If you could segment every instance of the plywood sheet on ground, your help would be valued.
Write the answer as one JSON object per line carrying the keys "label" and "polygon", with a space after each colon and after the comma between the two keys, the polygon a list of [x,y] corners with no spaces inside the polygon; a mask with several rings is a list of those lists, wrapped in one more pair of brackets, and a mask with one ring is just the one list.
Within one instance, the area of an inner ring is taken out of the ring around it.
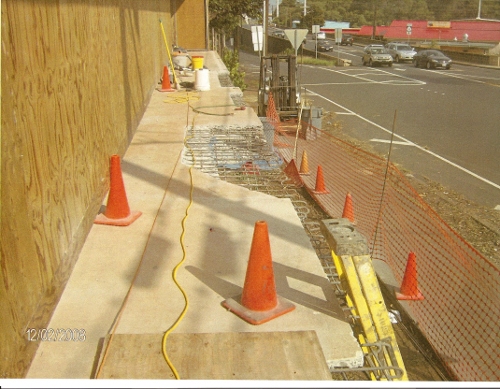
{"label": "plywood sheet on ground", "polygon": [[[181,379],[252,380],[330,380],[331,376],[315,331],[293,331],[289,332],[272,332],[250,333],[246,332],[220,333],[181,333],[168,335],[167,343],[167,353]],[[98,378],[107,379],[173,379],[174,377],[163,356],[161,348],[163,334],[115,334],[109,347],[110,334],[106,337],[99,361],[102,366]],[[104,351],[108,350],[103,364]]]}

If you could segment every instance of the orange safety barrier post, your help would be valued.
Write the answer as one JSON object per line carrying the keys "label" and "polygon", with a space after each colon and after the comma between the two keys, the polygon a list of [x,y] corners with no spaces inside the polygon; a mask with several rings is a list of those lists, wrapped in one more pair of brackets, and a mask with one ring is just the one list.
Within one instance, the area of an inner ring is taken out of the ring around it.
{"label": "orange safety barrier post", "polygon": [[138,211],[131,212],[128,204],[121,170],[120,157],[116,154],[111,156],[110,161],[110,186],[106,208],[104,212],[97,215],[94,221],[95,224],[102,224],[118,226],[127,226],[134,222],[138,217],[142,215],[142,212]]}
{"label": "orange safety barrier post", "polygon": [[285,174],[293,181],[296,186],[301,187],[303,186],[303,182],[301,178],[295,163],[295,159],[292,159],[288,164],[284,170]]}
{"label": "orange safety barrier post", "polygon": [[400,292],[395,294],[398,300],[423,300],[424,297],[418,288],[417,277],[416,257],[414,253],[410,252],[408,259],[401,287],[400,288]]}
{"label": "orange safety barrier post", "polygon": [[299,174],[302,175],[308,175],[310,174],[309,170],[308,161],[307,152],[308,151],[304,150],[302,156]]}
{"label": "orange safety barrier post", "polygon": [[350,220],[353,224],[355,223],[353,206],[351,193],[350,195],[349,191],[346,196],[345,202],[342,215],[342,218],[346,218]]}
{"label": "orange safety barrier post", "polygon": [[255,224],[251,248],[242,295],[224,300],[221,304],[230,311],[251,324],[258,325],[269,321],[277,317],[287,313],[295,309],[295,305],[288,301],[277,295],[276,291],[267,222],[258,220]]}
{"label": "orange safety barrier post", "polygon": [[171,87],[169,71],[168,70],[168,66],[165,65],[163,70],[162,87],[157,89],[158,91],[163,92],[176,92],[176,90]]}
{"label": "orange safety barrier post", "polygon": [[318,164],[316,180],[315,189],[312,193],[319,194],[326,194],[330,193],[326,188],[325,186],[323,173],[322,166]]}

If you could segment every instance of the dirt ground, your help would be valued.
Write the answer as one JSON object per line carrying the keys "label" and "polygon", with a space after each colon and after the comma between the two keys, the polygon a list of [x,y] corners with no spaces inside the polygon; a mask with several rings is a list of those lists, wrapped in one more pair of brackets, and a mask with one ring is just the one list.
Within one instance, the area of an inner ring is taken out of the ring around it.
{"label": "dirt ground", "polygon": [[[413,186],[424,200],[428,204],[437,212],[440,217],[473,247],[487,258],[491,263],[500,269],[500,212],[484,207],[469,200],[462,195],[424,177],[417,178],[399,165],[400,170],[404,172]],[[245,82],[247,86],[243,97],[246,105],[253,107],[257,113],[258,74],[254,73],[255,69],[245,69],[245,64],[240,64],[240,70],[245,72]],[[342,123],[335,118],[332,113],[325,113],[323,119],[323,129],[340,138],[373,152],[369,145],[347,136],[342,130]]]}

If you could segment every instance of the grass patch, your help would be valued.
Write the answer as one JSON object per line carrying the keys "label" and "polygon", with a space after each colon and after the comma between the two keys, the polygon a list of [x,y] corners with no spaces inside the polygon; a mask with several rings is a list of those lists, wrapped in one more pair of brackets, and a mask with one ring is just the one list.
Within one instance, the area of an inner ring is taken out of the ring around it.
{"label": "grass patch", "polygon": [[331,60],[321,59],[317,59],[312,57],[306,56],[298,56],[297,59],[297,63],[302,64],[312,65],[321,66],[335,66],[337,65],[337,61],[335,58]]}
{"label": "grass patch", "polygon": [[[316,58],[299,52],[297,55],[297,64],[303,64],[319,66],[337,66],[337,58],[332,57],[332,59]],[[282,54],[289,55],[293,55],[294,51],[291,49],[287,49],[282,52]]]}

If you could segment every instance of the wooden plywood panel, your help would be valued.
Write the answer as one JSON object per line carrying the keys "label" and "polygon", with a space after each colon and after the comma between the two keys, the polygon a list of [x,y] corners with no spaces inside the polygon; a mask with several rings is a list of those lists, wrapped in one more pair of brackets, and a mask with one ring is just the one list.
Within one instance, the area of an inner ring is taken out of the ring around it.
{"label": "wooden plywood panel", "polygon": [[[315,331],[296,331],[294,332],[279,332],[225,333],[171,334],[167,341],[167,353],[181,379],[256,380],[330,380],[331,376]],[[163,334],[115,334],[104,360],[104,356],[110,337],[106,337],[99,361],[103,365],[97,378],[108,379],[173,379],[174,377],[163,356],[161,346]]]}
{"label": "wooden plywood panel", "polygon": [[175,26],[177,41],[178,45],[186,49],[206,49],[206,28],[205,5],[205,1],[197,0],[176,0],[177,6],[177,10],[175,14]]}
{"label": "wooden plywood panel", "polygon": [[114,153],[123,155],[143,114],[151,93],[160,78],[167,55],[157,19],[171,20],[170,1],[156,0],[133,1],[113,0],[92,1],[41,0],[36,2],[20,1],[2,1],[2,127],[1,162],[2,240],[0,301],[5,325],[0,327],[0,345],[4,358],[0,359],[0,377],[23,377],[38,344],[27,342],[26,328],[45,328],[73,267],[108,186],[109,156]]}

